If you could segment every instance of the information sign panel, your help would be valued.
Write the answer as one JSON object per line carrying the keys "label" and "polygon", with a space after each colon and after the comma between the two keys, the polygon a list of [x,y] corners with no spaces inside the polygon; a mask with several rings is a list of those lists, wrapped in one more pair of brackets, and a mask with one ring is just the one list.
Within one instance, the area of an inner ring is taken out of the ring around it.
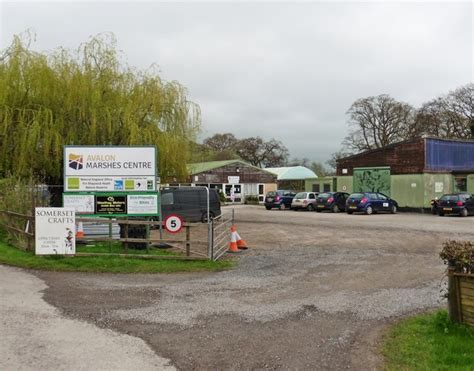
{"label": "information sign panel", "polygon": [[96,195],[95,210],[96,214],[127,214],[127,195],[102,196]]}
{"label": "information sign panel", "polygon": [[93,147],[81,146],[64,146],[64,184],[66,192],[75,191],[98,192],[123,191],[156,191],[156,148],[152,146],[133,147],[129,146],[97,146]]}
{"label": "information sign panel", "polygon": [[63,194],[63,207],[73,208],[77,214],[94,214],[95,210],[95,199],[94,195],[87,195],[67,194]]}
{"label": "information sign panel", "polygon": [[73,208],[35,208],[35,251],[36,255],[75,254],[75,212]]}
{"label": "information sign panel", "polygon": [[142,214],[158,215],[158,194],[152,195],[127,195],[127,214],[131,215]]}

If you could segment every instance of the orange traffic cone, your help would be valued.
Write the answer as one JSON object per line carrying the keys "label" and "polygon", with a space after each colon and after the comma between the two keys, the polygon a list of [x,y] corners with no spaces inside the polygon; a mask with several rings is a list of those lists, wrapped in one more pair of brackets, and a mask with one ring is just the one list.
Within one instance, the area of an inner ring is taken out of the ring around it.
{"label": "orange traffic cone", "polygon": [[241,238],[237,231],[233,232],[235,233],[237,241],[237,244],[238,248],[243,250],[248,248],[246,241],[242,239]]}
{"label": "orange traffic cone", "polygon": [[84,238],[83,223],[81,222],[79,222],[78,225],[76,232],[76,238]]}
{"label": "orange traffic cone", "polygon": [[234,227],[232,227],[231,230],[231,241],[229,245],[229,252],[232,253],[236,253],[240,252],[238,248],[237,243],[236,232]]}

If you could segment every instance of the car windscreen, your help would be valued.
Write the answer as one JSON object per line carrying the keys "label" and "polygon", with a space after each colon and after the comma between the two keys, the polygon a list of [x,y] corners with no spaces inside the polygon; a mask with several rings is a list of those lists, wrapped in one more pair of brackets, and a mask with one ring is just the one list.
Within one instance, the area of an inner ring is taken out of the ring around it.
{"label": "car windscreen", "polygon": [[323,194],[319,194],[318,197],[318,198],[327,199],[333,196],[332,195],[331,193],[321,193]]}
{"label": "car windscreen", "polygon": [[355,199],[361,199],[365,196],[364,195],[363,193],[353,193],[355,194],[351,194],[350,197],[350,198]]}
{"label": "car windscreen", "polygon": [[307,195],[307,193],[305,192],[300,192],[299,194],[298,192],[294,198],[297,199],[306,199]]}
{"label": "car windscreen", "polygon": [[459,200],[459,196],[457,195],[443,195],[440,200],[441,201],[457,201]]}
{"label": "car windscreen", "polygon": [[267,193],[267,197],[274,197],[276,194],[276,192],[272,191]]}

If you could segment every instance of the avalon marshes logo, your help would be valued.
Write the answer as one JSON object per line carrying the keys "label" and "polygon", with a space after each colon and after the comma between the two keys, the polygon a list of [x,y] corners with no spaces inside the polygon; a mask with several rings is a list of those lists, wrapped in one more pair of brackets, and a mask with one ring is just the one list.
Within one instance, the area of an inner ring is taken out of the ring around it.
{"label": "avalon marshes logo", "polygon": [[83,156],[81,155],[76,155],[71,153],[69,156],[68,161],[69,159],[69,167],[75,170],[81,170],[83,167]]}

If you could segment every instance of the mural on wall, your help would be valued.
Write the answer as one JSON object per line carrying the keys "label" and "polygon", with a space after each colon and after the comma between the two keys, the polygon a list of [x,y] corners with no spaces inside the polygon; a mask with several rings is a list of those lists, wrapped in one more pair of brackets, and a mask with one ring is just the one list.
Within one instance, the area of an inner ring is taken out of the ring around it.
{"label": "mural on wall", "polygon": [[354,192],[378,192],[383,193],[390,196],[390,169],[384,168],[367,168],[363,169],[354,169],[353,175],[354,183]]}

